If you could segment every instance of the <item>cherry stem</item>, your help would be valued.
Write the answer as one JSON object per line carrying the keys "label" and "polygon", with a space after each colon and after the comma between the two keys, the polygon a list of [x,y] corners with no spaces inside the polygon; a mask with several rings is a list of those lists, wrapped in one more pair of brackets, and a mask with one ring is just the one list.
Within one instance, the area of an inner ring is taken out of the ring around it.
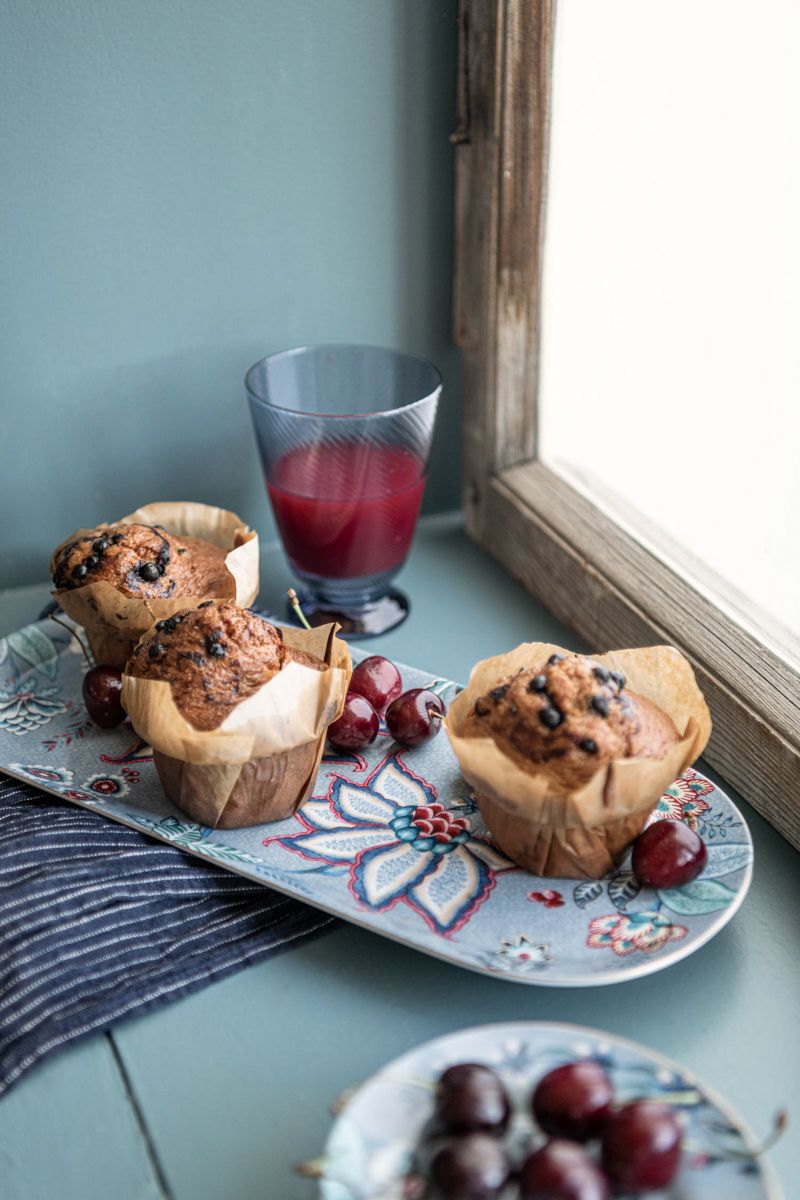
{"label": "cherry stem", "polygon": [[297,618],[303,627],[307,630],[311,630],[312,627],[309,623],[303,612],[298,596],[294,588],[289,588],[287,592],[288,597],[293,610]]}
{"label": "cherry stem", "polygon": [[436,719],[441,720],[443,716],[442,712],[438,709],[431,706],[427,709],[428,716],[431,720]]}
{"label": "cherry stem", "polygon": [[788,1111],[782,1108],[775,1116],[772,1130],[768,1136],[754,1152],[756,1157],[762,1156],[774,1146],[787,1129],[789,1121]]}
{"label": "cherry stem", "polygon": [[70,636],[75,638],[80,646],[86,661],[87,667],[91,668],[92,663],[92,659],[84,642],[74,629],[58,618],[58,617],[51,613],[48,618],[65,629]]}

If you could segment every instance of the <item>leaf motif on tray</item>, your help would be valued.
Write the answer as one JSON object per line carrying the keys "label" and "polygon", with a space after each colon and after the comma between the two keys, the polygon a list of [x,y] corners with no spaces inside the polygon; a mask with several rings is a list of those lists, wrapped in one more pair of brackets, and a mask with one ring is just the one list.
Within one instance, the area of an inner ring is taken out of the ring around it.
{"label": "leaf motif on tray", "polygon": [[746,843],[728,843],[707,846],[707,863],[702,872],[702,879],[712,879],[727,875],[747,867],[751,860],[751,847]]}
{"label": "leaf motif on tray", "polygon": [[681,887],[659,890],[657,894],[664,905],[679,915],[699,915],[712,913],[728,906],[737,894],[735,890],[716,880],[700,878]]}
{"label": "leaf motif on tray", "polygon": [[50,679],[55,679],[58,665],[58,651],[53,641],[40,629],[34,625],[29,625],[8,635],[6,644],[16,656],[33,668],[38,669]]}
{"label": "leaf motif on tray", "polygon": [[575,886],[573,893],[573,898],[576,904],[582,909],[600,897],[603,892],[603,885],[601,881],[595,880],[585,880]]}
{"label": "leaf motif on tray", "polygon": [[632,872],[622,872],[608,881],[608,895],[613,905],[620,910],[624,910],[629,902],[637,896],[640,890],[640,885]]}

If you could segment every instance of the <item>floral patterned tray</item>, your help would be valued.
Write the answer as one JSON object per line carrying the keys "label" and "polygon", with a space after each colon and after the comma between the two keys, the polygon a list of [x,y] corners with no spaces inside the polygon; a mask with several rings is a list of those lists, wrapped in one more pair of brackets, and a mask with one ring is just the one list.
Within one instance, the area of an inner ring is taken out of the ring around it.
{"label": "floral patterned tray", "polygon": [[402,1200],[413,1192],[409,1178],[416,1143],[433,1110],[433,1083],[446,1067],[459,1062],[483,1062],[500,1072],[516,1110],[510,1133],[511,1152],[520,1159],[537,1141],[528,1113],[532,1089],[544,1073],[566,1061],[586,1058],[599,1062],[608,1072],[620,1103],[635,1099],[660,1099],[677,1108],[684,1123],[684,1156],[678,1178],[669,1190],[657,1193],[661,1200],[781,1200],[781,1190],[769,1165],[754,1153],[755,1141],[736,1113],[677,1064],[643,1047],[610,1034],[571,1025],[532,1021],[486,1025],[449,1034],[419,1046],[388,1065],[350,1095],[334,1126],[321,1164],[320,1192],[323,1200]]}
{"label": "floral patterned tray", "polygon": [[[149,749],[127,724],[111,732],[100,730],[87,719],[80,692],[84,661],[76,641],[51,621],[41,621],[0,639],[0,770],[383,935],[460,966],[506,979],[537,985],[590,986],[619,982],[661,969],[697,950],[728,922],[745,897],[752,875],[752,844],[744,819],[728,797],[710,781],[691,769],[663,795],[655,817],[686,820],[697,828],[709,846],[708,865],[700,878],[681,889],[640,890],[626,864],[604,881],[584,882],[536,878],[519,869],[494,847],[443,734],[425,747],[402,751],[384,730],[365,754],[327,754],[322,763],[314,795],[294,818],[272,825],[216,832],[187,820],[163,796]],[[416,824],[441,809],[455,818],[449,842],[435,842]],[[458,686],[412,668],[402,668],[405,686],[428,686],[449,699]]]}

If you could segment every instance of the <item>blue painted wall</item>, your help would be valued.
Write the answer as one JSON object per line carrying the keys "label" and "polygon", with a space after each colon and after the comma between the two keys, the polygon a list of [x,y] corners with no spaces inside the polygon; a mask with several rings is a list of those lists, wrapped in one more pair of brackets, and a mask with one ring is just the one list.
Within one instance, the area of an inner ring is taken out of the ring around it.
{"label": "blue painted wall", "polygon": [[3,417],[0,548],[0,587],[43,578],[50,548],[79,525],[116,517],[152,498],[193,498],[232,507],[265,532],[273,530],[255,456],[241,382],[246,367],[263,354],[307,341],[358,340],[402,347],[428,356],[442,367],[447,384],[426,506],[440,508],[459,504],[457,361],[449,340],[452,224],[452,126],[456,39],[454,0],[0,0],[0,394]]}

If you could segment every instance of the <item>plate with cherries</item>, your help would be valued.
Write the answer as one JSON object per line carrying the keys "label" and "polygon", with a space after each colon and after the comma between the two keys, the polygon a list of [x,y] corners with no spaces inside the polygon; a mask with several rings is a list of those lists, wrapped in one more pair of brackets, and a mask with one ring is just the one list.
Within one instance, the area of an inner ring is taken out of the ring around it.
{"label": "plate with cherries", "polygon": [[655,1200],[780,1200],[782,1194],[765,1156],[770,1144],[783,1130],[784,1118],[779,1114],[771,1137],[761,1145],[729,1106],[679,1065],[633,1042],[583,1027],[545,1022],[514,1022],[466,1029],[421,1045],[381,1069],[348,1098],[331,1133],[321,1165],[320,1193],[324,1200],[614,1200],[640,1197]]}

